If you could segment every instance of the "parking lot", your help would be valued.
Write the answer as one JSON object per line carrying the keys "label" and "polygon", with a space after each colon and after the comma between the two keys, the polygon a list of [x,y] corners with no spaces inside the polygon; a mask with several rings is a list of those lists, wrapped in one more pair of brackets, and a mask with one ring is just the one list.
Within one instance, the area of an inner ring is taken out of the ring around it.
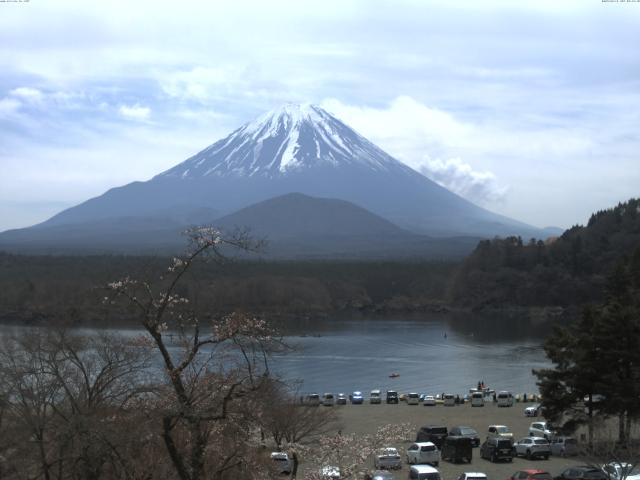
{"label": "parking lot", "polygon": [[[482,442],[486,436],[487,427],[492,424],[506,424],[514,434],[515,441],[528,435],[528,428],[531,422],[539,419],[525,417],[523,411],[528,404],[517,403],[512,407],[500,408],[490,402],[483,407],[472,407],[468,404],[446,407],[442,405],[427,407],[421,405],[409,405],[402,402],[396,406],[383,403],[379,405],[362,404],[319,408],[338,408],[341,423],[340,427],[343,433],[373,434],[379,426],[391,423],[411,423],[417,431],[422,425],[431,424],[445,425],[449,428],[458,425],[470,426],[477,431]],[[536,468],[545,470],[556,476],[569,466],[584,463],[586,459],[552,457],[548,460],[528,460],[524,458],[514,458],[512,462],[494,463],[479,457],[479,448],[474,448],[472,464],[453,464],[442,460],[438,468],[444,480],[454,480],[463,472],[475,471],[486,473],[489,479],[507,479],[517,470]],[[407,478],[408,466],[404,462],[406,449],[409,443],[390,445],[399,449],[403,459],[404,467],[394,476],[399,479]]]}

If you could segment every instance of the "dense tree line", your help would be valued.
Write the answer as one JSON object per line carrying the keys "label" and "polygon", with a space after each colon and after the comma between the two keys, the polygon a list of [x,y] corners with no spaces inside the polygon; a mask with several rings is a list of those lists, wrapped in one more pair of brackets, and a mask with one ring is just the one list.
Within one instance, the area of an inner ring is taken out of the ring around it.
{"label": "dense tree line", "polygon": [[[181,283],[181,292],[189,294],[203,311],[230,312],[238,309],[272,315],[334,313],[343,311],[418,310],[443,303],[448,280],[456,264],[435,262],[350,261],[302,261],[270,262],[230,260],[214,268],[208,264],[194,266],[195,273]],[[138,278],[154,278],[164,269],[168,259],[159,257],[110,256],[27,256],[0,253],[0,320],[20,323],[63,318],[68,322],[115,323],[131,319],[119,318],[101,304],[102,286],[112,279],[128,275]]]}
{"label": "dense tree line", "polygon": [[542,396],[545,417],[571,432],[581,425],[587,425],[589,433],[589,445],[594,443],[594,420],[612,416],[618,418],[618,444],[627,446],[629,440],[632,423],[640,418],[640,267],[640,263],[624,261],[617,264],[607,280],[603,302],[596,306],[585,306],[582,316],[567,327],[556,327],[555,333],[547,338],[544,351],[553,363],[553,368],[535,371]]}
{"label": "dense tree line", "polygon": [[594,213],[586,226],[576,226],[564,232],[561,237],[545,241],[533,239],[526,241],[518,237],[481,241],[473,253],[463,262],[452,281],[451,300],[458,304],[475,307],[514,305],[525,306],[570,306],[603,299],[602,294],[606,279],[618,261],[625,259],[638,267],[640,263],[640,200],[632,199],[613,208]]}

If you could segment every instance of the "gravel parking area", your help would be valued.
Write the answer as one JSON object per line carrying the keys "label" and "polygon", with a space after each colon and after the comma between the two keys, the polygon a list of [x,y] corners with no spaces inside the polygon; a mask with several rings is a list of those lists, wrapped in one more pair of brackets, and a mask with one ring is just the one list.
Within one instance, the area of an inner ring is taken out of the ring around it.
{"label": "gravel parking area", "polygon": [[[483,407],[472,407],[468,404],[446,407],[442,405],[426,407],[421,404],[413,406],[401,402],[397,405],[375,405],[365,404],[318,408],[334,408],[339,409],[342,433],[373,434],[378,427],[386,424],[410,422],[417,430],[424,424],[441,424],[450,428],[457,425],[466,425],[475,429],[483,442],[486,435],[487,427],[492,424],[506,424],[514,433],[515,441],[527,435],[530,423],[539,419],[525,417],[523,411],[528,404],[517,403],[512,407],[498,407],[490,401]],[[480,458],[479,448],[474,448],[472,464],[453,464],[442,460],[438,468],[444,480],[455,480],[461,473],[473,471],[486,473],[489,480],[500,479],[505,480],[517,470],[534,468],[546,470],[554,476],[559,474],[568,466],[584,463],[585,460],[577,457],[569,458],[552,457],[548,460],[528,460],[524,458],[514,458],[512,462],[494,463]],[[409,467],[405,464],[402,469],[395,473],[395,479],[407,479]],[[389,445],[398,448],[405,462],[405,453],[408,443],[400,445]]]}

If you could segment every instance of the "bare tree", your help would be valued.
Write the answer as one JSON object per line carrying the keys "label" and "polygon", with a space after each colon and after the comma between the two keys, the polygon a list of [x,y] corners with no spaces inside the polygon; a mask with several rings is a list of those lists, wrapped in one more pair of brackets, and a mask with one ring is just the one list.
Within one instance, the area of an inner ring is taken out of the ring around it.
{"label": "bare tree", "polygon": [[[197,480],[203,478],[206,471],[215,478],[223,478],[227,472],[234,471],[234,478],[242,478],[243,467],[251,459],[246,447],[252,439],[245,405],[269,377],[266,353],[273,334],[264,321],[258,318],[236,313],[222,318],[201,318],[185,296],[180,294],[180,283],[190,271],[197,260],[205,258],[222,261],[224,248],[254,249],[259,247],[243,233],[225,237],[216,229],[201,227],[189,231],[190,246],[185,255],[175,259],[167,271],[154,283],[127,278],[109,285],[112,295],[105,300],[110,302],[121,301],[131,310],[149,336],[154,348],[160,357],[166,379],[165,389],[155,405],[161,412],[161,436],[178,478],[185,480]],[[239,444],[229,449],[237,438]]]}

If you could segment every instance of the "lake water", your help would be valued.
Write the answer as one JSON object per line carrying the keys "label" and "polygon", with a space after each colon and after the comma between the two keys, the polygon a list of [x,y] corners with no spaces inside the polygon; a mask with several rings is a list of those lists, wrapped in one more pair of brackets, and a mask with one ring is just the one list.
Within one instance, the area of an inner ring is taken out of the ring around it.
{"label": "lake water", "polygon": [[[289,352],[272,356],[270,369],[290,382],[299,382],[299,393],[312,392],[348,393],[357,390],[367,393],[374,388],[433,394],[444,393],[465,394],[480,381],[494,390],[508,390],[514,393],[537,392],[536,381],[530,370],[549,366],[541,345],[547,330],[522,319],[486,317],[474,315],[429,314],[420,316],[339,318],[318,320],[293,320],[281,325],[280,330],[285,333],[284,342],[292,348]],[[117,331],[130,337],[142,334],[142,330],[129,329]],[[80,333],[95,334],[97,329],[80,329]],[[1,330],[5,333],[15,332],[15,328],[6,326]],[[400,374],[396,379],[388,376],[393,372]]]}
{"label": "lake water", "polygon": [[[434,394],[446,392],[464,395],[480,381],[497,390],[508,390],[516,393],[537,392],[536,381],[530,370],[550,366],[542,348],[544,331],[526,323],[482,318],[455,319],[450,316],[427,315],[423,318],[349,319],[307,323],[291,332],[284,340],[294,348],[292,352],[274,357],[272,367],[287,380],[301,380],[300,392],[351,392],[357,389],[366,393],[375,388]],[[400,374],[396,379],[388,377],[393,372]]]}

